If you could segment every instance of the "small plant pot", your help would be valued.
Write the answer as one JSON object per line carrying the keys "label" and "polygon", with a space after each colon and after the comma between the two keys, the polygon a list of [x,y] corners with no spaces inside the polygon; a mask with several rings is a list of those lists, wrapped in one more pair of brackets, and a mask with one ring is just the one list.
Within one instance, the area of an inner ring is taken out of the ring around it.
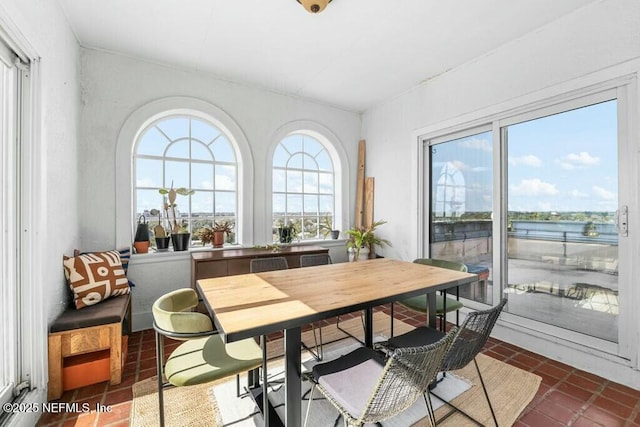
{"label": "small plant pot", "polygon": [[147,239],[147,241],[135,241],[134,244],[135,251],[139,254],[148,253],[150,243]]}
{"label": "small plant pot", "polygon": [[168,236],[166,237],[157,237],[155,238],[156,244],[156,248],[158,252],[164,252],[168,251],[169,245],[171,239],[172,238]]}
{"label": "small plant pot", "polygon": [[332,230],[331,233],[331,239],[335,240],[339,238],[340,231],[338,230]]}
{"label": "small plant pot", "polygon": [[190,245],[190,233],[179,233],[177,234],[172,234],[171,237],[173,244],[174,251],[185,251],[189,249]]}
{"label": "small plant pot", "polygon": [[222,248],[224,244],[224,235],[225,235],[224,231],[214,231],[213,236],[213,240],[212,244],[214,248]]}
{"label": "small plant pot", "polygon": [[283,227],[285,228],[279,228],[279,241],[284,244],[291,243],[293,239],[292,230],[289,228]]}
{"label": "small plant pot", "polygon": [[369,259],[370,252],[368,247],[362,247],[360,250],[358,257],[356,257],[356,252],[353,248],[349,248],[348,250],[349,256],[349,262],[353,262],[361,260],[365,260]]}

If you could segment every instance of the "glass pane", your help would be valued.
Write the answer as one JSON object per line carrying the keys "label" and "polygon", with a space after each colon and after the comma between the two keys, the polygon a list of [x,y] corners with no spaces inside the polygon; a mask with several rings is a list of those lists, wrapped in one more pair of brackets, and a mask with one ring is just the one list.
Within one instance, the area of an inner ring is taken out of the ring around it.
{"label": "glass pane", "polygon": [[295,192],[302,193],[302,172],[296,171],[287,171],[287,192]]}
{"label": "glass pane", "polygon": [[180,117],[171,118],[165,119],[157,123],[157,127],[171,140],[173,141],[184,137],[188,137],[189,133],[189,119]]}
{"label": "glass pane", "polygon": [[227,162],[236,163],[236,156],[233,147],[228,139],[223,135],[217,138],[210,148],[213,152],[216,161],[221,162]]}
{"label": "glass pane", "polygon": [[329,156],[328,152],[326,150],[321,152],[317,157],[316,155],[316,160],[318,164],[319,169],[323,171],[329,171],[329,172],[333,171],[333,168],[331,159]]}
{"label": "glass pane", "polygon": [[185,139],[173,143],[169,147],[166,153],[167,157],[179,158],[183,158],[188,159],[190,154],[189,153],[190,145],[189,140]]}
{"label": "glass pane", "polygon": [[318,212],[319,205],[318,196],[312,195],[304,195],[304,213],[305,215],[312,214],[317,214]]}
{"label": "glass pane", "polygon": [[323,194],[333,194],[333,187],[334,175],[326,173],[319,173],[319,192]]}
{"label": "glass pane", "polygon": [[316,160],[312,157],[308,155],[304,155],[303,158],[303,169],[308,170],[316,171],[319,169]]}
{"label": "glass pane", "polygon": [[290,155],[285,149],[283,145],[279,144],[276,148],[274,153],[273,162],[273,166],[276,167],[286,167],[289,159]]}
{"label": "glass pane", "polygon": [[318,180],[319,178],[317,173],[313,172],[303,172],[304,184],[304,193],[318,193]]}
{"label": "glass pane", "polygon": [[231,192],[227,192],[215,191],[215,205],[216,217],[222,217],[235,216],[237,211],[236,206],[236,193]]}
{"label": "glass pane", "polygon": [[287,167],[289,168],[302,169],[303,167],[303,154],[296,154],[292,156],[291,156],[288,162]]}
{"label": "glass pane", "polygon": [[492,239],[493,179],[492,132],[485,132],[427,147],[430,151],[431,165],[431,207],[430,258],[439,259],[465,263],[471,272],[479,275],[480,281],[460,287],[460,296],[487,304],[493,304],[492,287]]}
{"label": "glass pane", "polygon": [[[210,217],[206,217],[202,216],[204,217],[199,217],[193,218],[192,223],[191,221],[192,226],[192,230],[196,235],[199,230],[200,230],[205,227],[211,227],[213,226],[213,222],[214,220]],[[200,240],[198,236],[194,235],[192,240]]]}
{"label": "glass pane", "polygon": [[272,205],[273,215],[275,217],[283,217],[285,213],[286,197],[284,194],[273,194],[272,202],[273,206]]}
{"label": "glass pane", "polygon": [[158,190],[136,190],[135,212],[136,218],[141,215],[145,215],[146,217],[150,217],[149,211],[152,209],[162,209],[163,203],[163,197],[159,194]]}
{"label": "glass pane", "polygon": [[138,158],[136,161],[136,187],[153,187],[160,188],[163,184],[162,180],[163,166],[162,160],[156,160],[142,159]]}
{"label": "glass pane", "polygon": [[302,146],[303,136],[301,135],[297,134],[286,137],[281,143],[287,151],[291,154],[298,153],[303,151],[303,144]]}
{"label": "glass pane", "polygon": [[163,156],[165,148],[166,148],[170,141],[154,127],[152,127],[145,132],[139,140],[136,146],[136,154],[145,155]]}
{"label": "glass pane", "polygon": [[509,157],[508,174],[508,279],[509,312],[521,316],[613,342],[618,342],[618,238],[614,217],[618,204],[617,104],[615,100],[509,126],[506,130]]}
{"label": "glass pane", "polygon": [[319,231],[318,222],[319,224],[318,217],[314,216],[305,216],[302,221],[303,226],[302,227],[302,239],[316,239],[320,237],[318,231]]}
{"label": "glass pane", "polygon": [[165,177],[164,188],[170,188],[173,182],[173,187],[176,188],[184,187],[187,188],[189,187],[189,162],[167,161],[165,163]]}
{"label": "glass pane", "polygon": [[214,190],[213,183],[213,164],[191,163],[191,188],[195,190],[202,189]]}
{"label": "glass pane", "polygon": [[301,216],[302,212],[302,203],[303,199],[302,195],[293,195],[289,194],[287,197],[287,216]]}
{"label": "glass pane", "polygon": [[333,217],[334,209],[334,200],[333,196],[329,196],[321,195],[323,196],[319,196],[319,208],[320,216],[325,216],[328,214]]}
{"label": "glass pane", "polygon": [[321,151],[325,148],[316,140],[315,139],[305,135],[304,140],[304,151],[308,154],[314,157]]}
{"label": "glass pane", "polygon": [[236,166],[220,165],[216,165],[215,170],[215,190],[227,190],[236,191]]}
{"label": "glass pane", "polygon": [[210,124],[200,120],[192,119],[191,122],[191,137],[197,139],[205,144],[209,144],[212,140],[220,134],[219,130]]}
{"label": "glass pane", "polygon": [[285,192],[286,190],[286,185],[285,187],[286,179],[286,174],[284,170],[277,169],[273,169],[273,178],[272,176],[273,191],[281,192]]}
{"label": "glass pane", "polygon": [[208,147],[198,141],[192,140],[191,145],[191,158],[197,160],[213,161],[212,155]]}
{"label": "glass pane", "polygon": [[[213,217],[213,192],[207,191],[197,191],[191,196],[191,216],[195,218],[198,217]],[[182,198],[186,201],[186,196]],[[187,204],[184,204],[186,209]]]}

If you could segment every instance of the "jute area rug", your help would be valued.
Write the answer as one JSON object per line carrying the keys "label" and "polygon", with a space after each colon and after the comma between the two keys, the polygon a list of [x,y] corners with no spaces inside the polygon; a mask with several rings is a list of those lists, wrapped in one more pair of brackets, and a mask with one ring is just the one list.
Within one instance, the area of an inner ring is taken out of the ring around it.
{"label": "jute area rug", "polygon": [[[232,390],[235,397],[235,378],[228,378],[217,382],[196,386],[165,389],[165,425],[170,426],[188,426],[261,425],[259,416],[248,413],[236,424],[225,418],[224,423],[215,396],[215,389],[219,394],[221,388]],[[511,426],[533,398],[541,382],[540,377],[481,354],[477,358],[500,426]],[[454,399],[453,403],[485,425],[492,426],[493,421],[474,366],[471,364],[453,374],[472,385],[469,389]],[[139,427],[157,426],[159,422],[156,386],[156,378],[154,377],[134,384],[130,426]],[[270,374],[282,365],[283,340],[276,340],[269,343],[268,352],[270,358],[269,369]],[[388,335],[390,322],[388,316],[382,313],[374,313],[374,330],[376,335]],[[323,328],[323,343],[327,344],[344,339],[348,336],[332,325]],[[476,425],[458,413],[452,415],[438,425],[452,427]],[[341,322],[341,327],[360,337],[362,336],[362,324],[359,318]],[[397,320],[394,323],[394,334],[400,334],[413,328]],[[425,417],[411,425],[416,426],[430,426],[425,407]],[[303,341],[309,345],[313,345],[313,338],[310,331],[303,333]],[[448,412],[448,408],[442,407],[436,411],[437,420]],[[334,417],[327,421],[327,426],[333,426]],[[305,352],[302,356],[303,360],[310,356]],[[306,402],[303,402],[303,415],[306,408]],[[311,412],[318,408],[313,405]],[[320,427],[319,423],[310,427]],[[242,377],[242,384],[247,381]],[[229,412],[225,405],[224,412]]]}

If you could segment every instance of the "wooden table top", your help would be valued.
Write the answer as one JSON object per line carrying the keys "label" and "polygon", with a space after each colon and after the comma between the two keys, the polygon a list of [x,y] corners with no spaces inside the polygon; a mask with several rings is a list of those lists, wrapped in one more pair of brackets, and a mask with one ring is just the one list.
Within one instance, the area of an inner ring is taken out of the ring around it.
{"label": "wooden table top", "polygon": [[228,342],[269,333],[306,324],[310,322],[413,296],[461,285],[477,280],[477,275],[409,262],[385,258],[371,260],[240,275],[198,280],[197,286],[218,328]]}

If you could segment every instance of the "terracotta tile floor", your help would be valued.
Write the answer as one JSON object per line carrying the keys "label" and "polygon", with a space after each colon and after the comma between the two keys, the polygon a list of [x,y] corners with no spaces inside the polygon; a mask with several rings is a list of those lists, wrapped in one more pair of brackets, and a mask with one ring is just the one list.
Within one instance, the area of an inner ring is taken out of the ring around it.
{"label": "terracotta tile floor", "polygon": [[[521,427],[574,426],[640,426],[640,391],[618,384],[498,340],[490,338],[483,352],[492,357],[541,376],[542,383],[536,396],[514,425]],[[92,408],[97,403],[110,407],[111,412],[104,412],[47,414],[42,416],[37,426],[97,426],[104,427],[127,426],[129,422],[133,383],[155,375],[155,352],[154,335],[151,329],[132,334],[129,338],[129,349],[121,385],[111,386],[106,382],[66,392],[59,401],[71,403],[89,403]],[[417,325],[426,323],[425,317],[396,306],[395,317],[409,324]],[[176,347],[176,342],[167,342],[166,355]]]}

